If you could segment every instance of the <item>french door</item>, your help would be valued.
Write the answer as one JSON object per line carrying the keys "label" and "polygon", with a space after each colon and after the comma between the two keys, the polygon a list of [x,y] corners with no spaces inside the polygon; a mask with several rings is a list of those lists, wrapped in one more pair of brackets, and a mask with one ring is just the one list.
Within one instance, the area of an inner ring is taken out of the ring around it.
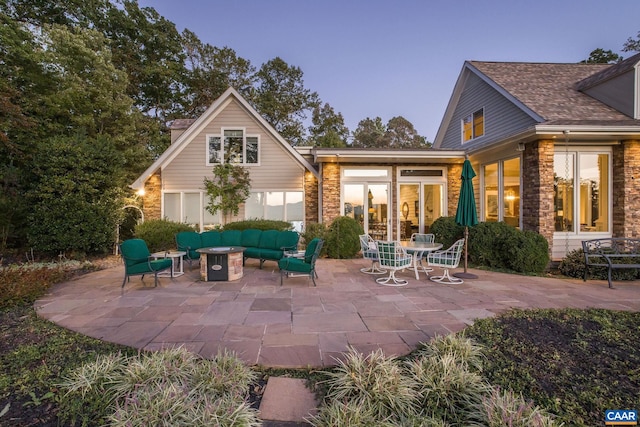
{"label": "french door", "polygon": [[418,182],[404,182],[399,185],[399,212],[398,216],[399,220],[399,235],[401,240],[409,239],[412,233],[429,233],[431,224],[437,219],[445,214],[444,185],[440,183]]}
{"label": "french door", "polygon": [[349,182],[343,184],[342,201],[342,214],[356,219],[367,233],[375,240],[389,240],[391,228],[390,207],[390,183]]}

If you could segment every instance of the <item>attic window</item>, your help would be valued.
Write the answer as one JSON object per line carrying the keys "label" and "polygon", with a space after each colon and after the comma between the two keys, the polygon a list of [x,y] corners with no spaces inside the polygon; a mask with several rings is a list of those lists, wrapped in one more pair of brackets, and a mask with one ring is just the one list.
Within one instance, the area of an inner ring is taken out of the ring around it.
{"label": "attic window", "polygon": [[258,154],[259,140],[258,136],[252,135],[247,135],[244,129],[237,129],[222,129],[222,135],[207,135],[207,146],[208,152],[207,165],[220,163],[245,164],[258,164]]}
{"label": "attic window", "polygon": [[482,108],[464,118],[462,121],[462,132],[463,142],[466,142],[484,135],[484,109]]}

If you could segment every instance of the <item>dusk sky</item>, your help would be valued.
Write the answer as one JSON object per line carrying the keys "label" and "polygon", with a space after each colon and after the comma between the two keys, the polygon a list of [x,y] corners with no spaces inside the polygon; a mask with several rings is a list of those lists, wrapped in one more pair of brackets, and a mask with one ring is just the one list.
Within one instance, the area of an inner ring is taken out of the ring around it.
{"label": "dusk sky", "polygon": [[620,52],[627,38],[636,38],[640,29],[640,0],[587,0],[577,1],[555,0],[530,1],[510,0],[487,1],[407,0],[384,1],[380,0],[139,0],[140,6],[150,6],[176,25],[179,31],[189,28],[204,42],[220,47],[229,47],[257,68],[275,56],[303,70],[305,87],[318,93],[321,99],[342,114],[349,129],[354,132],[360,120],[380,116],[385,124],[391,117],[402,116],[412,122],[419,134],[433,142],[464,60],[575,63],[587,58],[593,49],[602,48],[627,57],[633,53]]}

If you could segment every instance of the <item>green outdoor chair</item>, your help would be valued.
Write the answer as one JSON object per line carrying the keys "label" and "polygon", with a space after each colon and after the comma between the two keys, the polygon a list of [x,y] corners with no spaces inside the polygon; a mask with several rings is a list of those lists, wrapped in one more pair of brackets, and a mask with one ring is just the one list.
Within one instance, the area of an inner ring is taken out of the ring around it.
{"label": "green outdoor chair", "polygon": [[158,272],[172,269],[172,260],[168,258],[158,259],[153,259],[145,241],[141,239],[132,239],[124,241],[120,245],[120,251],[125,267],[125,274],[122,286],[123,289],[130,276],[141,275],[143,280],[145,274],[154,274],[154,283],[157,288],[158,281]]}
{"label": "green outdoor chair", "polygon": [[324,241],[324,240],[317,238],[313,238],[309,243],[302,258],[297,258],[292,256],[283,258],[278,261],[278,265],[281,273],[281,285],[282,287],[284,275],[289,276],[290,273],[297,274],[295,273],[308,275],[312,278],[314,286],[316,286],[315,278],[318,276],[315,270],[315,263],[320,254]]}

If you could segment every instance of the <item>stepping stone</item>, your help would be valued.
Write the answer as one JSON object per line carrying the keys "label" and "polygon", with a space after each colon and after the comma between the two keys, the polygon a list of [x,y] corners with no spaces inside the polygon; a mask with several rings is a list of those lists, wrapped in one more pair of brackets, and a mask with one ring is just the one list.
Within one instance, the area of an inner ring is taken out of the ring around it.
{"label": "stepping stone", "polygon": [[[317,409],[318,403],[313,393],[305,385],[305,379],[278,377],[270,377],[261,400],[259,409],[261,420],[270,421],[269,426],[285,425],[296,426],[303,426],[308,425],[305,421],[306,418],[317,413]],[[276,422],[282,422],[282,424],[274,423]]]}

